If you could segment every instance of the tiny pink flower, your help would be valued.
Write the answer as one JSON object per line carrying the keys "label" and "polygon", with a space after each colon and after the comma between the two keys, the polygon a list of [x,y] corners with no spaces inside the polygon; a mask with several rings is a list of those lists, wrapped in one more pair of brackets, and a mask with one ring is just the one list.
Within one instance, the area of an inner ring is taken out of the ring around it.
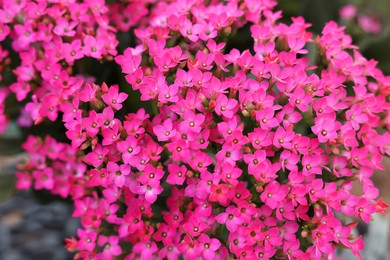
{"label": "tiny pink flower", "polygon": [[221,224],[223,223],[226,224],[227,229],[231,232],[235,232],[239,226],[243,223],[243,221],[240,217],[240,212],[237,208],[233,206],[229,206],[226,210],[226,212],[219,214],[216,218],[217,222]]}
{"label": "tiny pink flower", "polygon": [[153,130],[157,137],[159,141],[168,141],[168,140],[176,135],[176,129],[174,129],[173,125],[172,120],[168,118],[168,119],[164,121],[162,125],[157,125],[153,127]]}
{"label": "tiny pink flower", "polygon": [[280,185],[277,181],[273,181],[266,186],[260,197],[263,202],[272,209],[273,209],[277,208],[286,196],[288,192],[288,187],[284,185]]}
{"label": "tiny pink flower", "polygon": [[99,246],[102,246],[103,248],[103,257],[107,258],[111,258],[113,256],[119,256],[122,252],[122,250],[120,246],[119,245],[119,237],[117,236],[111,236],[107,237],[107,236],[100,235],[98,241]]}
{"label": "tiny pink flower", "polygon": [[224,94],[220,94],[216,100],[216,104],[215,111],[217,115],[224,116],[227,118],[231,118],[238,109],[238,101],[234,99],[228,99]]}
{"label": "tiny pink flower", "polygon": [[211,238],[205,234],[201,234],[198,239],[199,243],[199,247],[202,251],[203,257],[206,259],[215,259],[215,251],[216,251],[220,248],[221,244],[219,240],[215,238]]}
{"label": "tiny pink flower", "polygon": [[120,110],[122,107],[122,103],[127,99],[128,95],[124,93],[119,93],[119,87],[116,85],[114,85],[109,88],[107,93],[102,95],[102,98],[105,103],[110,106],[117,110]]}

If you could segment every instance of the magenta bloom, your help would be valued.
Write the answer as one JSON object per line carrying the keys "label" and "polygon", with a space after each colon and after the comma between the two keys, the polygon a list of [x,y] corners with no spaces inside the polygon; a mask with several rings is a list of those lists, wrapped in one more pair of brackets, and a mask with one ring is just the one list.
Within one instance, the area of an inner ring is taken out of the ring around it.
{"label": "magenta bloom", "polygon": [[53,174],[53,170],[51,168],[47,168],[45,169],[40,171],[38,170],[33,172],[33,176],[35,180],[35,186],[34,184],[35,189],[43,189],[51,190],[54,186]]}
{"label": "magenta bloom", "polygon": [[215,251],[219,249],[221,245],[220,241],[214,238],[210,239],[207,235],[203,234],[201,235],[200,235],[198,239],[199,243],[199,248],[201,248],[203,252],[203,257],[206,259],[215,259]]}
{"label": "magenta bloom", "polygon": [[98,243],[98,244],[104,248],[103,252],[103,256],[106,257],[117,256],[121,254],[122,252],[122,250],[120,246],[118,245],[119,241],[119,237],[115,236],[108,236],[110,237],[103,236],[99,236]]}
{"label": "magenta bloom", "polygon": [[286,196],[288,192],[288,187],[284,185],[280,185],[278,182],[274,181],[274,182],[269,183],[265,188],[260,197],[263,202],[272,209],[274,209],[278,207],[278,206]]}
{"label": "magenta bloom", "polygon": [[238,101],[234,99],[228,99],[225,95],[221,94],[220,94],[216,100],[216,104],[215,111],[217,115],[224,116],[227,118],[231,118],[235,113],[238,108]]}
{"label": "magenta bloom", "polygon": [[184,120],[180,125],[181,130],[185,132],[191,131],[195,133],[200,133],[202,129],[201,125],[202,125],[205,119],[205,116],[201,114],[195,114],[193,111],[187,110],[188,111],[184,112]]}
{"label": "magenta bloom", "polygon": [[137,155],[140,151],[141,150],[138,144],[138,140],[134,137],[132,136],[128,136],[125,141],[122,141],[117,143],[117,147],[118,151],[122,153],[122,158],[124,162],[130,164],[130,160],[133,156]]}
{"label": "magenta bloom", "polygon": [[230,232],[235,232],[239,226],[243,223],[243,221],[240,216],[241,214],[239,210],[233,206],[231,206],[227,208],[225,213],[219,214],[216,218],[216,220],[220,223],[224,223],[227,225],[226,226]]}
{"label": "magenta bloom", "polygon": [[176,134],[176,129],[173,128],[172,120],[170,119],[168,119],[164,121],[163,125],[157,125],[153,127],[153,130],[157,137],[159,141],[166,141],[175,136]]}
{"label": "magenta bloom", "polygon": [[91,152],[86,155],[85,159],[87,162],[95,167],[97,167],[102,164],[104,160],[106,155],[108,154],[109,150],[108,148],[100,146],[96,146],[96,148]]}
{"label": "magenta bloom", "polygon": [[324,117],[320,117],[316,119],[316,124],[312,127],[312,131],[318,136],[318,140],[322,143],[326,142],[333,139],[337,138],[337,125],[332,119],[328,119]]}
{"label": "magenta bloom", "polygon": [[124,93],[119,93],[119,87],[116,85],[114,85],[109,88],[107,93],[102,95],[102,98],[105,103],[110,106],[117,110],[120,110],[122,107],[122,103],[127,99],[128,95]]}

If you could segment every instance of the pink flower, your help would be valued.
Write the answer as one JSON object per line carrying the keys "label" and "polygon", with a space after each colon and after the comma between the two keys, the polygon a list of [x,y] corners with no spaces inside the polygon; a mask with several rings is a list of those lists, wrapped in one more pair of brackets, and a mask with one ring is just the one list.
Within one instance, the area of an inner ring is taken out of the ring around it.
{"label": "pink flower", "polygon": [[119,87],[116,85],[114,85],[109,88],[107,93],[102,95],[102,98],[105,103],[110,106],[117,110],[119,110],[122,108],[122,104],[121,103],[125,101],[127,99],[128,95],[124,93],[119,93]]}
{"label": "pink flower", "polygon": [[57,110],[58,112],[59,98],[57,95],[53,94],[49,94],[45,96],[44,101],[44,106],[42,106],[39,110],[40,115],[48,117],[51,121],[55,121],[57,119],[58,115]]}
{"label": "pink flower", "polygon": [[134,255],[135,254],[138,255],[143,259],[151,259],[157,254],[158,248],[155,242],[147,241],[143,241],[141,242],[135,243],[132,251]]}
{"label": "pink flower", "polygon": [[122,250],[120,246],[118,245],[119,241],[119,237],[115,236],[109,236],[109,237],[101,235],[98,240],[98,244],[103,247],[103,257],[107,258],[111,258],[113,256],[117,256],[121,254],[122,252]]}
{"label": "pink flower", "polygon": [[152,204],[157,200],[157,197],[163,190],[159,182],[158,183],[152,182],[151,184],[141,185],[138,186],[134,188],[134,192],[137,194],[146,196],[145,197],[145,200]]}
{"label": "pink flower", "polygon": [[362,112],[362,108],[360,104],[354,104],[346,113],[346,117],[352,125],[355,130],[359,130],[360,126],[360,124],[366,123],[368,119],[368,117],[363,113]]}
{"label": "pink flower", "polygon": [[177,85],[173,84],[169,86],[165,85],[160,85],[158,91],[159,89],[158,99],[160,102],[165,103],[171,102],[174,103],[178,101],[179,99],[177,95],[179,90],[179,88]]}
{"label": "pink flower", "polygon": [[173,14],[167,18],[167,24],[169,28],[176,31],[180,30],[183,26],[184,23],[186,19],[186,17],[185,15],[177,16]]}
{"label": "pink flower", "polygon": [[218,203],[224,206],[227,206],[231,200],[231,196],[228,195],[230,195],[228,186],[224,184],[211,184],[210,190],[210,194],[209,199],[211,202],[220,202]]}
{"label": "pink flower", "polygon": [[89,112],[89,116],[82,119],[83,126],[85,127],[86,131],[87,134],[91,137],[93,137],[97,135],[99,131],[99,129],[103,124],[103,119],[101,116],[101,115],[96,113],[94,109]]}
{"label": "pink flower", "polygon": [[273,209],[277,208],[286,196],[288,192],[288,187],[284,185],[280,185],[277,181],[273,181],[266,186],[260,197],[263,202],[272,209]]}
{"label": "pink flower", "polygon": [[17,178],[16,187],[17,189],[26,190],[30,189],[31,187],[32,182],[32,178],[31,174],[30,174],[26,172],[15,172],[16,178]]}
{"label": "pink flower", "polygon": [[108,154],[109,150],[108,148],[97,145],[93,151],[89,153],[85,156],[85,161],[90,164],[96,167],[100,166],[103,162],[105,158],[106,155]]}
{"label": "pink flower", "polygon": [[183,86],[190,87],[193,85],[192,82],[192,72],[190,71],[187,72],[181,69],[177,69],[179,70],[176,73],[176,78],[174,83],[179,86]]}
{"label": "pink flower", "polygon": [[131,158],[139,153],[141,149],[138,144],[138,140],[134,137],[132,136],[128,136],[125,141],[122,141],[117,143],[117,147],[118,151],[122,153],[122,159],[124,163],[129,164]]}
{"label": "pink flower", "polygon": [[277,120],[274,116],[274,110],[271,108],[265,108],[262,110],[256,111],[256,120],[259,122],[262,129],[267,130],[275,127],[279,125],[278,118]]}
{"label": "pink flower", "polygon": [[354,215],[357,217],[361,217],[360,218],[367,223],[370,221],[370,215],[374,213],[375,211],[375,206],[368,202],[366,199],[362,198],[357,202],[357,206],[356,204],[355,209]]}
{"label": "pink flower", "polygon": [[86,140],[86,135],[84,131],[83,133],[83,129],[81,125],[81,124],[76,121],[73,121],[73,123],[76,123],[71,127],[67,127],[70,128],[66,133],[66,135],[71,141],[72,139],[72,147],[76,148],[81,146]]}
{"label": "pink flower", "polygon": [[201,152],[197,152],[194,157],[190,162],[190,166],[193,167],[191,168],[200,172],[206,171],[207,168],[213,161],[211,157],[205,153]]}
{"label": "pink flower", "polygon": [[339,14],[342,19],[349,20],[353,19],[356,15],[357,14],[357,10],[355,6],[351,4],[344,6],[339,10]]}
{"label": "pink flower", "polygon": [[83,48],[83,52],[85,56],[87,56],[92,57],[97,59],[101,59],[102,55],[102,51],[104,47],[104,41],[100,39],[98,39],[92,36],[88,35],[86,35],[83,40],[84,45]]}
{"label": "pink flower", "polygon": [[216,251],[220,248],[221,244],[219,240],[215,238],[210,239],[206,234],[201,234],[198,239],[199,243],[199,248],[202,248],[203,256],[206,259],[215,259],[215,251]]}
{"label": "pink flower", "polygon": [[254,148],[257,149],[261,149],[262,147],[266,147],[272,144],[272,139],[271,141],[268,135],[268,131],[266,131],[260,128],[255,128],[254,131],[248,134],[249,140]]}
{"label": "pink flower", "polygon": [[199,242],[196,240],[194,240],[190,237],[192,236],[185,235],[183,239],[179,245],[178,246],[179,251],[184,254],[191,259],[196,259],[196,257],[200,256],[202,251],[199,250]]}
{"label": "pink flower", "polygon": [[77,22],[74,21],[70,23],[69,22],[68,20],[61,18],[60,19],[56,21],[56,25],[53,30],[54,33],[60,36],[66,36],[71,37],[75,35],[76,33],[76,31],[74,31],[75,26],[76,28]]}
{"label": "pink flower", "polygon": [[174,185],[174,184],[181,185],[183,184],[186,178],[187,169],[184,164],[180,166],[175,164],[169,164],[168,167],[169,174],[167,178],[167,183]]}
{"label": "pink flower", "polygon": [[328,140],[331,140],[337,138],[337,131],[341,123],[333,121],[332,119],[328,119],[324,117],[319,117],[315,120],[316,124],[310,129],[317,135],[319,141],[322,143],[328,142]]}
{"label": "pink flower", "polygon": [[237,208],[233,206],[229,206],[226,210],[226,212],[219,214],[216,218],[217,222],[221,224],[224,223],[229,231],[231,232],[235,232],[239,226],[243,223],[243,221],[240,217],[240,212]]}
{"label": "pink flower", "polygon": [[311,96],[306,94],[304,90],[301,88],[296,88],[295,92],[291,94],[290,93],[289,102],[292,107],[297,107],[300,111],[304,112],[307,110],[308,106],[308,104],[312,102],[312,98]]}
{"label": "pink flower", "polygon": [[219,162],[228,162],[233,163],[242,159],[243,156],[241,151],[237,149],[235,149],[232,145],[224,144],[221,150],[216,155],[216,160]]}
{"label": "pink flower", "polygon": [[276,210],[276,215],[277,219],[282,220],[286,219],[289,220],[295,220],[295,216],[294,211],[295,207],[294,206],[291,202],[287,201],[281,205]]}
{"label": "pink flower", "polygon": [[96,246],[96,241],[98,233],[91,230],[84,230],[79,228],[77,231],[77,233],[80,239],[79,240],[77,244],[78,249],[81,250],[86,250],[90,252],[92,252]]}
{"label": "pink flower", "polygon": [[199,236],[203,232],[209,229],[208,225],[200,220],[194,217],[193,217],[189,219],[189,221],[183,224],[182,227],[184,231],[193,237],[195,237]]}
{"label": "pink flower", "polygon": [[322,174],[321,163],[321,157],[319,156],[314,155],[312,156],[303,156],[302,159],[302,165],[303,169],[302,172],[304,176],[308,176],[312,174],[316,174],[320,175]]}
{"label": "pink flower", "polygon": [[283,148],[290,149],[291,147],[291,142],[294,136],[294,132],[290,130],[285,130],[281,127],[278,127],[278,128],[275,133],[273,140],[273,145],[278,148],[285,147]]}
{"label": "pink flower", "polygon": [[76,60],[78,60],[84,57],[84,54],[82,50],[82,44],[81,40],[77,39],[75,40],[74,40],[70,43],[64,43],[63,46],[63,53],[62,53],[67,63],[72,63]]}
{"label": "pink flower", "polygon": [[242,170],[232,164],[228,163],[225,164],[219,168],[221,176],[221,179],[225,182],[235,185],[239,182],[237,180],[242,174]]}
{"label": "pink flower", "polygon": [[112,127],[108,127],[103,129],[102,132],[103,139],[102,144],[103,146],[107,146],[112,144],[118,141],[120,137],[118,124],[113,124]]}
{"label": "pink flower", "polygon": [[265,232],[264,237],[264,245],[265,249],[272,249],[273,247],[277,247],[281,245],[282,243],[282,239],[279,235],[279,228],[277,227],[272,227]]}
{"label": "pink flower", "polygon": [[297,164],[300,159],[300,156],[296,154],[292,153],[287,150],[285,150],[280,154],[281,166],[284,172],[286,168],[291,171],[297,171],[298,169]]}
{"label": "pink flower", "polygon": [[173,128],[173,124],[171,119],[168,118],[168,119],[163,122],[163,125],[157,125],[153,127],[153,130],[157,137],[159,141],[168,141],[168,140],[176,135],[176,129]]}
{"label": "pink flower", "polygon": [[324,197],[323,183],[322,179],[316,179],[314,180],[306,186],[306,191],[309,196],[311,201],[314,202],[315,202],[323,197]]}
{"label": "pink flower", "polygon": [[27,23],[24,25],[16,24],[14,27],[15,32],[17,36],[16,40],[12,42],[12,45],[14,49],[18,51],[22,50],[26,50],[30,44],[36,40],[36,31],[35,33],[33,29],[31,23]]}
{"label": "pink flower", "polygon": [[276,117],[278,121],[283,123],[283,127],[286,129],[289,129],[291,125],[298,123],[302,118],[301,114],[295,111],[294,107],[289,104],[287,104],[287,105],[283,107],[281,111],[276,115]]}
{"label": "pink flower", "polygon": [[215,84],[213,85],[220,85],[220,81],[217,78],[213,77],[211,73],[209,72],[204,72],[204,73],[197,69],[194,69],[192,73],[192,83],[196,86],[200,88],[201,88],[208,83],[213,79]]}
{"label": "pink flower", "polygon": [[201,114],[196,114],[192,111],[188,110],[185,112],[184,113],[184,120],[180,125],[180,129],[185,132],[191,131],[195,133],[200,133],[202,129],[201,125],[202,125],[205,119],[205,116]]}
{"label": "pink flower", "polygon": [[382,28],[382,26],[379,20],[376,16],[371,16],[359,15],[358,18],[358,23],[363,30],[368,33],[377,34],[378,34],[381,32]]}
{"label": "pink flower", "polygon": [[352,170],[346,167],[348,162],[348,160],[346,157],[342,156],[339,157],[335,157],[334,156],[332,166],[333,164],[333,174],[338,177],[343,176],[351,176],[353,175]]}
{"label": "pink flower", "polygon": [[255,173],[257,170],[258,165],[266,159],[266,152],[263,150],[258,150],[253,154],[248,154],[244,155],[244,160],[248,165],[248,173],[252,174],[256,174]]}
{"label": "pink flower", "polygon": [[180,26],[180,31],[183,36],[189,39],[193,42],[197,41],[199,33],[202,31],[202,26],[199,24],[192,24],[190,20],[186,19],[182,22],[182,26]]}
{"label": "pink flower", "polygon": [[32,176],[34,177],[34,188],[37,189],[45,189],[49,190],[53,189],[54,186],[53,173],[54,175],[53,170],[52,168],[48,168],[41,170],[37,170],[33,172]]}
{"label": "pink flower", "polygon": [[107,169],[108,171],[111,175],[114,182],[117,187],[121,187],[125,184],[125,180],[126,176],[130,173],[130,166],[125,164],[119,166],[119,165],[113,162],[108,162],[107,165]]}
{"label": "pink flower", "polygon": [[362,236],[359,236],[357,240],[353,241],[351,244],[351,249],[353,254],[360,260],[362,260],[362,258],[359,251],[363,249],[365,244],[362,238]]}
{"label": "pink flower", "polygon": [[330,242],[333,241],[333,237],[334,235],[332,230],[325,224],[321,224],[312,232],[312,236],[314,240],[314,243],[316,247],[316,251],[317,250],[321,251],[316,253],[316,255],[320,256],[321,254],[320,252],[322,252],[328,254],[332,252],[333,248]]}
{"label": "pink flower", "polygon": [[222,116],[222,115],[226,117],[226,118],[230,118],[235,114],[238,109],[238,101],[234,99],[229,99],[224,95],[222,94],[218,96],[218,97],[216,100],[216,105],[215,110],[216,114]]}
{"label": "pink flower", "polygon": [[139,176],[138,181],[143,184],[145,185],[149,184],[152,186],[156,187],[160,185],[160,181],[163,177],[165,172],[158,168],[156,168],[149,164],[147,164],[144,169],[142,174]]}

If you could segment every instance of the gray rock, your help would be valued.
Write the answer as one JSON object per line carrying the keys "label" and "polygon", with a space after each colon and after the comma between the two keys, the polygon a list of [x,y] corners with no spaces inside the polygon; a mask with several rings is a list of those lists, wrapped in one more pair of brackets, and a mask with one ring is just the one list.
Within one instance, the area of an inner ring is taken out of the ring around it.
{"label": "gray rock", "polygon": [[63,233],[65,236],[66,237],[70,237],[75,235],[77,231],[77,230],[80,226],[80,220],[75,218],[70,218],[67,222],[65,227]]}
{"label": "gray rock", "polygon": [[70,206],[61,202],[55,202],[43,205],[33,199],[31,192],[19,192],[16,196],[4,203],[0,204],[0,260],[31,260],[40,259],[49,260],[53,259],[58,260],[63,260],[72,259],[72,255],[64,247],[64,239],[76,234],[76,231],[79,225],[79,220],[70,218],[72,211]]}
{"label": "gray rock", "polygon": [[11,244],[11,237],[9,229],[5,226],[4,225],[0,225],[0,252],[9,248]]}
{"label": "gray rock", "polygon": [[26,259],[24,255],[19,252],[15,250],[9,249],[10,250],[2,251],[0,254],[0,259],[9,260],[22,260]]}

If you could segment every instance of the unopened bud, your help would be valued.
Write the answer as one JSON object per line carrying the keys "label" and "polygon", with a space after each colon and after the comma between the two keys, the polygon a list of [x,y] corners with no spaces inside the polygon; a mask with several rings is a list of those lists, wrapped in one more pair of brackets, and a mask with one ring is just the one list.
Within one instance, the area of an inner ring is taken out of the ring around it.
{"label": "unopened bud", "polygon": [[213,110],[214,109],[216,105],[216,101],[214,100],[210,100],[209,105],[210,110]]}
{"label": "unopened bud", "polygon": [[244,117],[249,117],[250,116],[250,112],[247,110],[243,110],[242,113]]}
{"label": "unopened bud", "polygon": [[91,144],[91,140],[87,140],[80,146],[80,150],[84,150],[88,148]]}
{"label": "unopened bud", "polygon": [[190,178],[193,177],[194,173],[190,170],[189,170],[186,172],[186,176]]}
{"label": "unopened bud", "polygon": [[225,36],[229,36],[231,34],[232,30],[233,29],[229,26],[230,27],[227,27],[223,29],[223,33]]}

